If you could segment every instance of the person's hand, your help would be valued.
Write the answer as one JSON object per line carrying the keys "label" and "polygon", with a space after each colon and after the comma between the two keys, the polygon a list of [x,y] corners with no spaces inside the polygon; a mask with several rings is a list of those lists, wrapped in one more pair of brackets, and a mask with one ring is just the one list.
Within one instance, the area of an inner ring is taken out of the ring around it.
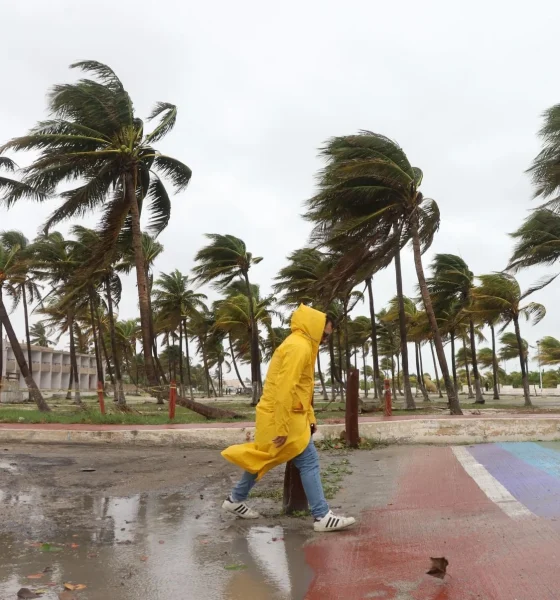
{"label": "person's hand", "polygon": [[275,446],[275,447],[279,448],[284,445],[287,439],[287,436],[278,436],[272,440],[272,442]]}
{"label": "person's hand", "polygon": [[317,425],[314,423],[313,422],[310,426],[311,430],[311,435],[314,435],[316,433],[317,429]]}

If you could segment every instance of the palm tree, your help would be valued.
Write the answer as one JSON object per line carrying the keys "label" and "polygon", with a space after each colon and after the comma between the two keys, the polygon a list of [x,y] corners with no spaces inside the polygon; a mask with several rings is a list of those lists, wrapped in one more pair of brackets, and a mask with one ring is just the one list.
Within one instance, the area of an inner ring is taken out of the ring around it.
{"label": "palm tree", "polygon": [[[323,305],[317,291],[317,285],[328,273],[333,265],[332,257],[315,248],[304,247],[293,252],[287,257],[288,265],[282,268],[275,278],[276,282],[273,287],[274,292],[280,297],[280,304],[292,310],[301,304],[306,304],[321,310],[326,310],[330,307]],[[317,368],[323,392],[323,398],[328,399],[321,364],[321,350],[317,356]],[[373,304],[373,295],[370,300]]]}
{"label": "palm tree", "polygon": [[315,223],[313,240],[328,247],[344,248],[343,256],[329,277],[339,285],[343,285],[363,268],[364,263],[385,266],[411,239],[413,249],[415,266],[422,298],[433,333],[436,351],[442,372],[452,413],[457,415],[461,412],[449,373],[442,340],[428,288],[426,284],[421,255],[431,244],[439,225],[439,210],[435,201],[426,199],[419,190],[423,175],[421,170],[411,166],[403,150],[393,141],[381,135],[365,131],[357,135],[332,138],[321,151],[328,164],[321,174],[318,193],[307,203],[308,211],[306,217]]}
{"label": "palm tree", "polygon": [[[193,398],[193,393],[191,380],[189,346],[189,334],[187,326],[188,319],[198,310],[205,308],[204,301],[208,298],[203,294],[192,292],[189,278],[177,269],[170,274],[162,273],[155,283],[153,306],[170,331],[179,331],[179,350],[181,357],[183,353],[183,338],[185,342],[187,369],[191,401]],[[180,360],[180,379],[181,389],[184,389],[183,361]]]}
{"label": "palm tree", "polygon": [[[251,347],[252,341],[252,332],[255,325],[258,331],[260,326],[266,331],[269,338],[274,338],[274,332],[272,326],[272,317],[278,314],[272,309],[276,301],[272,295],[261,299],[258,287],[252,286],[251,299],[245,294],[231,295],[216,303],[214,307],[216,321],[213,327],[227,335],[231,335],[236,342],[234,345],[240,349],[245,345]],[[258,341],[259,365],[261,358],[261,340],[259,335]],[[263,384],[259,378],[259,385]],[[256,400],[253,396],[253,405]],[[260,378],[260,369],[258,374]]]}
{"label": "palm tree", "polygon": [[515,335],[522,376],[526,406],[531,406],[528,377],[526,365],[526,350],[523,346],[523,340],[520,332],[519,317],[523,316],[528,320],[532,320],[534,324],[540,322],[547,312],[542,304],[531,302],[522,306],[522,302],[532,293],[543,287],[538,285],[522,293],[518,281],[512,276],[505,273],[494,273],[494,274],[479,276],[480,286],[474,289],[475,301],[482,311],[498,311],[503,322],[502,331],[513,321],[515,331]]}
{"label": "palm tree", "polygon": [[[171,200],[162,179],[168,177],[178,191],[185,190],[193,174],[185,164],[156,150],[153,145],[164,137],[175,125],[178,110],[173,104],[158,102],[147,120],[160,119],[151,133],[145,134],[143,121],[135,116],[131,98],[118,77],[108,66],[95,61],[82,61],[71,66],[92,75],[95,79],[82,79],[75,83],[56,85],[49,96],[50,120],[38,123],[27,135],[11,140],[1,150],[34,151],[40,154],[23,172],[22,183],[30,190],[46,190],[51,196],[66,182],[80,181],[80,185],[60,192],[61,204],[52,214],[45,225],[47,231],[61,221],[101,208],[103,212],[100,230],[102,244],[92,249],[91,268],[111,260],[119,239],[128,234],[134,251],[146,374],[149,384],[156,387],[158,383],[150,348],[149,303],[140,219],[142,207],[151,213],[149,228],[156,236],[166,227],[170,218]],[[17,188],[8,195],[8,205],[33,194]]]}
{"label": "palm tree", "polygon": [[515,272],[521,269],[536,265],[552,265],[560,259],[560,215],[552,209],[543,207],[536,210],[529,215],[521,227],[511,235],[516,241],[513,253],[507,268]]}
{"label": "palm tree", "polygon": [[78,310],[87,305],[79,294],[66,294],[68,283],[81,264],[81,257],[74,242],[66,239],[58,231],[40,236],[33,242],[33,272],[39,280],[47,281],[51,287],[51,293],[47,296],[49,300],[47,308],[41,309],[40,313],[49,315],[56,322],[64,322],[63,329],[68,333],[70,340],[70,353],[72,378],[74,389],[74,397],[76,404],[81,405],[80,389],[76,354],[74,321]]}
{"label": "palm tree", "polygon": [[3,331],[5,329],[11,348],[27,386],[29,393],[29,399],[37,404],[39,410],[46,412],[50,410],[33,378],[16,334],[11,323],[6,307],[3,300],[3,290],[6,283],[6,279],[16,263],[16,250],[7,248],[0,242],[0,392],[2,385],[3,357],[3,342],[4,338]]}
{"label": "palm tree", "polygon": [[559,200],[558,193],[560,190],[560,173],[558,169],[558,165],[560,160],[560,103],[546,110],[543,115],[544,123],[539,133],[539,135],[543,142],[543,148],[534,160],[528,171],[531,175],[535,188],[535,197],[549,198],[555,196],[552,200],[549,201],[548,206],[554,210],[558,207]]}
{"label": "palm tree", "polygon": [[[122,261],[123,257],[120,247],[118,252],[114,254],[113,262],[100,265],[94,270],[90,269],[83,270],[79,269],[68,279],[64,286],[69,292],[70,298],[75,297],[77,292],[81,292],[90,314],[90,326],[92,330],[98,373],[98,380],[102,383],[103,377],[97,327],[95,323],[95,308],[104,300],[107,311],[109,338],[116,382],[115,399],[121,409],[125,409],[126,401],[122,377],[122,358],[117,349],[117,341],[115,309],[119,305],[122,292],[122,284],[118,272],[127,269]],[[97,231],[78,225],[73,227],[71,231],[76,240],[72,242],[72,250],[75,255],[75,261],[79,264],[86,264],[92,248],[97,247],[101,242],[101,234]]]}
{"label": "palm tree", "polygon": [[222,290],[238,279],[244,282],[248,301],[249,316],[251,329],[251,361],[252,391],[253,404],[257,404],[260,393],[260,367],[259,334],[254,309],[253,293],[249,277],[251,267],[261,262],[262,258],[253,256],[247,249],[244,241],[231,235],[207,234],[210,243],[196,253],[195,261],[199,264],[194,268],[195,277],[201,284],[213,282],[215,289]]}
{"label": "palm tree", "polygon": [[[406,296],[400,296],[396,295],[390,302],[389,309],[385,316],[385,321],[391,321],[399,326],[400,351],[402,360],[403,382],[404,388],[406,409],[413,411],[416,407],[412,393],[408,368],[408,364],[404,358],[404,353],[407,349],[409,330],[417,321],[419,312],[414,301]],[[402,326],[402,315],[404,315],[404,334]],[[402,336],[405,335],[403,343]]]}
{"label": "palm tree", "polygon": [[13,302],[13,310],[15,310],[21,302],[23,306],[25,331],[27,347],[27,357],[30,371],[33,375],[29,321],[29,305],[33,304],[36,300],[41,300],[40,289],[31,272],[32,258],[32,249],[28,240],[21,231],[12,230],[0,233],[0,240],[6,248],[14,251],[14,261],[13,268],[10,275],[7,280],[7,291]]}
{"label": "palm tree", "polygon": [[47,327],[43,321],[40,321],[33,324],[30,329],[31,341],[32,344],[47,348],[55,345],[54,341],[50,339],[51,332],[51,328]]}
{"label": "palm tree", "polygon": [[476,403],[483,404],[484,400],[476,356],[475,323],[474,313],[472,312],[474,281],[474,275],[462,258],[452,254],[436,254],[431,265],[432,276],[427,280],[428,290],[434,298],[434,303],[437,307],[439,301],[443,300],[449,303],[454,303],[456,310],[466,312],[469,326],[470,355],[471,353],[476,399]]}
{"label": "palm tree", "polygon": [[[393,392],[393,398],[397,399],[397,388],[395,378],[395,362],[393,358],[395,355],[398,359],[401,346],[399,329],[393,319],[387,319],[387,310],[383,309],[377,314],[378,324],[377,328],[379,335],[379,349],[380,355],[384,357],[381,362],[385,365],[383,369],[387,371],[389,366],[391,373],[392,384]],[[401,366],[397,363],[397,374]]]}
{"label": "palm tree", "polygon": [[141,334],[138,319],[129,319],[125,321],[118,321],[115,326],[117,351],[119,355],[119,363],[124,362],[130,379],[136,387],[137,396],[139,392],[139,369],[136,343],[141,338]]}
{"label": "palm tree", "polygon": [[560,341],[552,336],[544,336],[539,343],[539,359],[542,364],[547,365],[553,365],[560,364]]}

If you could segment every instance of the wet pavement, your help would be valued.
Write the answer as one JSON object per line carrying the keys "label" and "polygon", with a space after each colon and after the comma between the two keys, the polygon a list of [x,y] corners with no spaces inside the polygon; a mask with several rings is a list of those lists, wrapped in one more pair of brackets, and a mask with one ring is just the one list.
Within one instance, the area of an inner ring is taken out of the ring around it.
{"label": "wet pavement", "polygon": [[[341,476],[332,508],[360,516],[357,528],[341,534],[314,535],[309,518],[293,519],[281,516],[278,498],[283,472],[274,470],[259,486],[252,502],[265,516],[255,522],[237,521],[219,511],[220,502],[238,474],[213,451],[41,446],[0,448],[0,600],[15,600],[20,587],[34,590],[47,600],[160,600],[176,598],[203,600],[366,600],[554,600],[560,597],[560,576],[556,568],[560,552],[560,443],[516,443],[454,447],[392,447],[351,453],[322,453],[323,468]],[[449,559],[448,575],[443,581],[426,575],[431,556]],[[65,593],[63,583],[86,587]]]}

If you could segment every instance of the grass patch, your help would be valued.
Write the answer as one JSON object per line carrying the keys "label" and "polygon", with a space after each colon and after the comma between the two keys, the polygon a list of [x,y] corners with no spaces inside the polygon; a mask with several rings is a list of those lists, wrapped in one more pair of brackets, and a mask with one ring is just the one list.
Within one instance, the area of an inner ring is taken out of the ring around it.
{"label": "grass patch", "polygon": [[264,488],[258,488],[251,491],[249,495],[250,498],[260,498],[269,499],[273,500],[277,502],[283,500],[283,489],[279,488],[268,489]]}
{"label": "grass patch", "polygon": [[34,409],[20,409],[0,407],[0,423],[23,423],[34,424],[51,423],[74,424],[113,424],[136,425],[164,425],[172,423],[200,423],[207,422],[207,418],[177,406],[176,417],[174,421],[169,420],[166,406],[165,411],[142,414],[138,413],[122,413],[118,411],[110,411],[107,415],[102,415],[99,410],[89,409],[84,410],[78,409],[54,410],[49,413],[44,413]]}
{"label": "grass patch", "polygon": [[348,459],[341,459],[330,464],[322,471],[321,476],[324,494],[326,499],[332,500],[341,487],[341,483],[344,477],[352,473]]}

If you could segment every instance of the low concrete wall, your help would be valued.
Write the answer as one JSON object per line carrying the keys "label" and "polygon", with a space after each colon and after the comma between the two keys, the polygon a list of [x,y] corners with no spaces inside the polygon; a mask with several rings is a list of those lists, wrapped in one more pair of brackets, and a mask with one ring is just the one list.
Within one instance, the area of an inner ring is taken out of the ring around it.
{"label": "low concrete wall", "polygon": [[[360,436],[382,443],[415,444],[455,444],[535,440],[544,441],[560,440],[560,417],[547,417],[518,418],[516,417],[429,419],[393,420],[360,423]],[[37,429],[22,427],[18,428],[0,428],[0,443],[55,443],[102,444],[156,446],[172,446],[222,449],[229,445],[242,443],[254,439],[254,427],[167,429],[107,430]],[[320,425],[316,440],[338,438],[344,429],[344,424]]]}

